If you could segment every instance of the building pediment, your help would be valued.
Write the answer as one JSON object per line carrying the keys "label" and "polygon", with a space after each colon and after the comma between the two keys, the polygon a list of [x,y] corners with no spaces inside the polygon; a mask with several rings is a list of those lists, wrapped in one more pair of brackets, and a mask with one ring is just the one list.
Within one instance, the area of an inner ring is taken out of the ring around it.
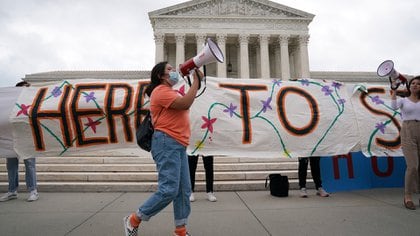
{"label": "building pediment", "polygon": [[196,16],[201,18],[208,17],[239,17],[243,18],[252,17],[275,18],[298,18],[312,20],[314,16],[312,14],[266,0],[194,0],[179,4],[173,6],[150,12],[149,15],[150,18],[169,17],[192,17]]}

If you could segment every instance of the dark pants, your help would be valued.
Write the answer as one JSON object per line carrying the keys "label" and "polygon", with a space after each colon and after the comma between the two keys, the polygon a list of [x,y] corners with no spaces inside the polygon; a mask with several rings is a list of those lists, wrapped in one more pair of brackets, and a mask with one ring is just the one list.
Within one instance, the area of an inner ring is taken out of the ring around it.
{"label": "dark pants", "polygon": [[[213,167],[213,161],[214,157],[212,156],[202,156],[205,171],[206,179],[206,192],[213,192],[213,184],[214,180]],[[190,177],[192,190],[194,193],[195,185],[195,175],[197,167],[198,159],[198,155],[189,155],[188,157],[189,165]]]}
{"label": "dark pants", "polygon": [[300,188],[306,188],[306,182],[307,174],[308,162],[310,162],[311,170],[312,177],[315,184],[316,189],[322,187],[321,175],[320,170],[320,157],[318,156],[312,156],[314,157],[306,158],[299,158],[299,167],[298,171],[299,179],[299,184]]}

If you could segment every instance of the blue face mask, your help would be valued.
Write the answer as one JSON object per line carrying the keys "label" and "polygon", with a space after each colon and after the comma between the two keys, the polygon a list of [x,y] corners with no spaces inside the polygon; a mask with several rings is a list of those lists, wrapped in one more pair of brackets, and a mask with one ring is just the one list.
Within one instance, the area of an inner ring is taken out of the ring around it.
{"label": "blue face mask", "polygon": [[174,71],[170,71],[172,72],[169,72],[169,83],[173,86],[179,82],[179,73]]}

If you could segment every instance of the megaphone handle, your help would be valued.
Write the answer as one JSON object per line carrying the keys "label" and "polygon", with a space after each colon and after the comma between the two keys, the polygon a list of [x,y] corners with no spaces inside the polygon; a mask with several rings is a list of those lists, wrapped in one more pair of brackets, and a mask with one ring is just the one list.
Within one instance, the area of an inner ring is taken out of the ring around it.
{"label": "megaphone handle", "polygon": [[391,77],[389,77],[390,86],[391,90],[397,90],[400,85],[401,84],[397,82],[395,86],[393,86],[393,85]]}
{"label": "megaphone handle", "polygon": [[199,80],[198,89],[197,89],[198,91],[201,87],[201,81],[202,79],[200,75],[197,71],[198,70],[194,70],[196,74],[196,76],[197,76]]}
{"label": "megaphone handle", "polygon": [[191,80],[189,76],[190,75],[185,76],[187,77],[187,81],[190,88],[192,85]]}

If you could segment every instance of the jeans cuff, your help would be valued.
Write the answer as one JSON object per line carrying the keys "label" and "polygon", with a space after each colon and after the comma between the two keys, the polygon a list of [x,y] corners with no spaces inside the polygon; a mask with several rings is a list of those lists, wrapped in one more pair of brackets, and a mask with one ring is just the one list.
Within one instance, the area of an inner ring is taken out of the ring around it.
{"label": "jeans cuff", "polygon": [[175,219],[175,225],[176,227],[186,225],[188,224],[188,219],[186,218],[184,219]]}
{"label": "jeans cuff", "polygon": [[140,219],[142,221],[149,221],[151,217],[141,213],[139,209],[138,209],[136,213],[136,214],[139,220]]}

